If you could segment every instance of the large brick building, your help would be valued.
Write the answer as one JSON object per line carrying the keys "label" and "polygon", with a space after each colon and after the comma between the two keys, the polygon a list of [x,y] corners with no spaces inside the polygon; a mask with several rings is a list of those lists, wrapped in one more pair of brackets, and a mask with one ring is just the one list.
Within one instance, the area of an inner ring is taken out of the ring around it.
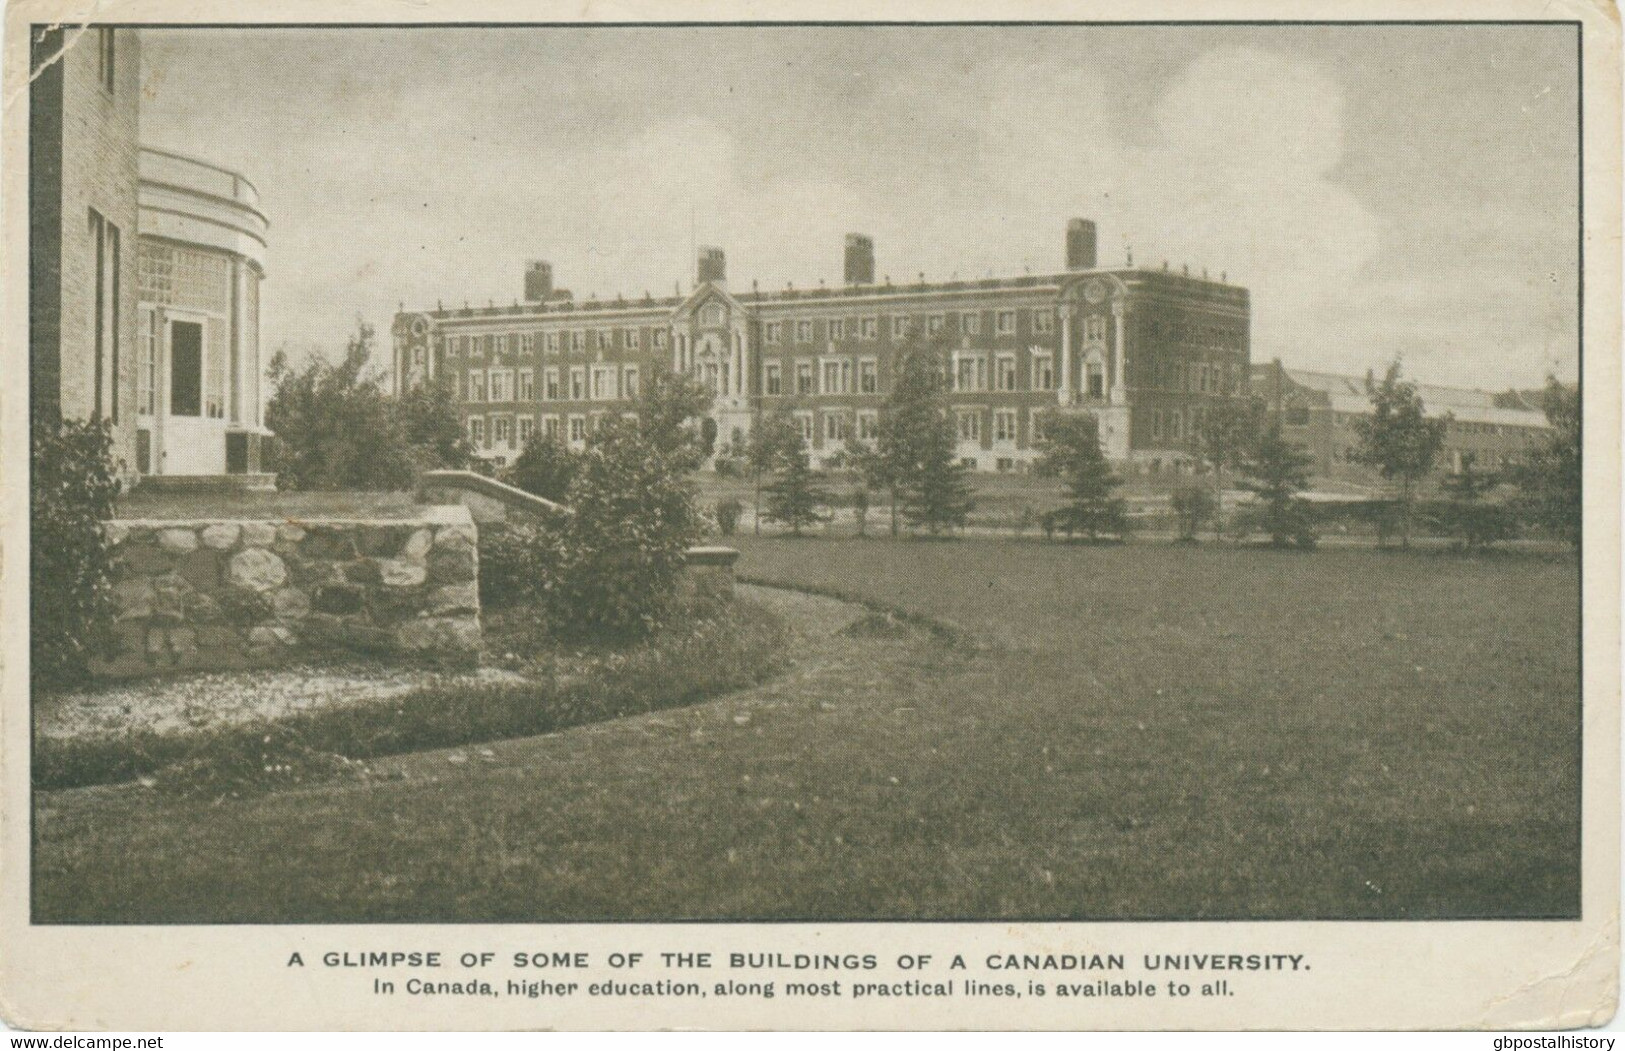
{"label": "large brick building", "polygon": [[31,43],[35,78],[30,88],[30,381],[35,411],[42,420],[101,418],[112,425],[114,458],[127,478],[149,475],[251,475],[258,471],[262,435],[258,295],[264,267],[267,221],[257,206],[257,191],[244,176],[205,161],[139,145],[140,39],[132,28],[90,27],[84,31],[90,41],[67,47],[64,29],[36,29]]}
{"label": "large brick building", "polygon": [[548,263],[528,265],[524,301],[509,306],[401,312],[393,322],[394,372],[400,389],[434,378],[455,384],[470,437],[483,457],[503,465],[536,430],[580,446],[599,417],[623,411],[651,368],[689,373],[709,385],[716,397],[712,414],[722,447],[738,446],[761,413],[789,402],[818,462],[828,461],[852,440],[871,441],[901,351],[925,344],[943,348],[962,458],[982,470],[1019,470],[1032,461],[1043,412],[1060,406],[1097,414],[1108,456],[1133,468],[1154,472],[1182,470],[1189,462],[1188,439],[1211,401],[1244,392],[1249,374],[1249,298],[1245,288],[1166,270],[1097,268],[1094,224],[1073,219],[1065,232],[1066,269],[1054,273],[1001,279],[899,284],[875,279],[874,243],[862,235],[847,236],[841,286],[769,291],[730,288],[722,249],[699,251],[693,290],[686,296],[579,300],[555,285]]}
{"label": "large brick building", "polygon": [[[1311,469],[1316,479],[1340,481],[1368,488],[1382,484],[1376,471],[1354,460],[1358,440],[1356,421],[1371,414],[1372,408],[1365,378],[1284,368],[1279,360],[1253,366],[1252,391],[1262,397],[1271,416],[1281,423],[1283,436],[1303,447],[1313,460]],[[1435,474],[1459,473],[1470,455],[1477,470],[1492,471],[1509,467],[1550,430],[1544,412],[1531,406],[1498,404],[1497,396],[1486,391],[1426,384],[1416,387],[1427,417],[1446,420],[1445,438]]]}

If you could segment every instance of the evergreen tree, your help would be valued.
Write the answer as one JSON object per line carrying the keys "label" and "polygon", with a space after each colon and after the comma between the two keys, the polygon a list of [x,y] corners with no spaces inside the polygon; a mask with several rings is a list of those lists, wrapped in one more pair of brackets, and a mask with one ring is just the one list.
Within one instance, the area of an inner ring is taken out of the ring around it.
{"label": "evergreen tree", "polygon": [[1232,396],[1218,400],[1208,407],[1194,443],[1194,450],[1198,457],[1207,463],[1213,472],[1213,503],[1211,516],[1215,537],[1221,536],[1223,524],[1223,494],[1225,469],[1236,465],[1256,443],[1263,419],[1263,405],[1257,398]]}
{"label": "evergreen tree", "polygon": [[754,519],[753,532],[759,536],[762,519],[763,476],[774,472],[784,457],[803,446],[803,439],[790,402],[782,401],[769,412],[759,416],[744,448],[745,460],[752,474],[754,491],[753,515]]}
{"label": "evergreen tree", "polygon": [[475,451],[467,437],[460,417],[454,378],[443,375],[412,388],[396,397],[395,402],[404,439],[411,451],[419,470],[449,469],[466,470],[474,463]]}
{"label": "evergreen tree", "polygon": [[1525,519],[1578,547],[1581,541],[1582,495],[1581,401],[1578,389],[1564,386],[1552,377],[1544,394],[1544,409],[1553,431],[1541,444],[1526,454],[1512,476],[1519,489],[1517,507]]}
{"label": "evergreen tree", "polygon": [[803,437],[797,431],[795,448],[786,450],[780,455],[779,474],[767,488],[768,506],[766,513],[767,519],[789,526],[793,535],[800,536],[803,528],[825,521],[826,517],[820,510],[829,503],[829,495],[821,486],[820,474],[810,467],[808,454]]}
{"label": "evergreen tree", "polygon": [[1457,540],[1458,545],[1471,549],[1485,547],[1508,536],[1511,530],[1511,522],[1502,505],[1485,501],[1484,497],[1496,487],[1498,480],[1494,474],[1477,471],[1475,454],[1467,453],[1462,456],[1461,471],[1446,477],[1440,486],[1448,500],[1443,510],[1443,525],[1446,531]]}
{"label": "evergreen tree", "polygon": [[1258,526],[1270,535],[1272,544],[1280,548],[1295,543],[1301,547],[1314,547],[1315,539],[1309,509],[1298,493],[1307,487],[1311,458],[1282,436],[1279,422],[1273,422],[1257,441],[1251,455],[1242,463],[1242,487],[1256,495],[1259,506]]}
{"label": "evergreen tree", "polygon": [[1412,513],[1416,486],[1431,471],[1442,446],[1447,424],[1445,420],[1425,418],[1423,403],[1414,384],[1400,379],[1400,364],[1397,360],[1390,365],[1382,382],[1378,385],[1369,375],[1366,384],[1373,412],[1354,421],[1359,440],[1355,460],[1378,470],[1382,477],[1399,485],[1397,501],[1401,524],[1402,546],[1410,546]]}
{"label": "evergreen tree", "polygon": [[1125,500],[1114,492],[1122,483],[1110,466],[1100,445],[1098,420],[1091,414],[1052,412],[1048,416],[1035,470],[1042,476],[1058,478],[1063,482],[1066,502],[1052,514],[1050,521],[1070,538],[1079,531],[1093,541],[1103,535],[1124,536],[1130,529]]}
{"label": "evergreen tree", "polygon": [[894,500],[911,529],[925,528],[933,535],[964,525],[974,505],[966,469],[957,459],[955,426],[950,412],[939,347],[916,347],[904,352],[882,415],[878,451],[883,463],[880,473],[894,489]]}

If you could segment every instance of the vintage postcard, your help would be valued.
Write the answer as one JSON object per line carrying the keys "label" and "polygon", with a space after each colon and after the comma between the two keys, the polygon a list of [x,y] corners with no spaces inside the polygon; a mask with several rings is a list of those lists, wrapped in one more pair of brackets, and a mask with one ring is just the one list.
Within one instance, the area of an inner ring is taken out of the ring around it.
{"label": "vintage postcard", "polygon": [[1554,1029],[1603,1025],[1615,1012],[1619,967],[1620,29],[1610,2],[823,3],[330,3],[14,0],[4,33],[3,846],[0,850],[0,1015],[24,1029]]}

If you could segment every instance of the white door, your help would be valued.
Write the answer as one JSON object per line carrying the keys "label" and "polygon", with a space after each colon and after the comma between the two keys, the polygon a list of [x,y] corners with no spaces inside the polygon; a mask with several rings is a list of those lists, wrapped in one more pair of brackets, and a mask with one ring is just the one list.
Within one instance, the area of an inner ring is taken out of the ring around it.
{"label": "white door", "polygon": [[208,418],[205,410],[206,342],[203,321],[170,319],[167,325],[168,397],[164,428],[162,473],[176,475],[220,474],[225,472],[224,428],[221,420]]}

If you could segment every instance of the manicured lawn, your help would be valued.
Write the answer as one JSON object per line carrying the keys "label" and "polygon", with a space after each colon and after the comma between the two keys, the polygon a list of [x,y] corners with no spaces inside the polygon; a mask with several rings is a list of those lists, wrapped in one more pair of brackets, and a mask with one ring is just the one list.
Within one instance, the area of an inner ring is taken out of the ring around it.
{"label": "manicured lawn", "polygon": [[864,595],[958,624],[975,644],[949,647],[919,631],[842,633],[783,598],[804,625],[790,673],[720,701],[459,752],[428,752],[394,761],[404,779],[288,790],[214,805],[124,786],[38,794],[35,915],[38,921],[468,921],[677,918],[1420,918],[1575,915],[1578,907],[1577,571],[1572,562],[1330,550],[1311,555],[1143,544],[1109,549],[1001,541],[757,540],[740,536],[742,573]]}

